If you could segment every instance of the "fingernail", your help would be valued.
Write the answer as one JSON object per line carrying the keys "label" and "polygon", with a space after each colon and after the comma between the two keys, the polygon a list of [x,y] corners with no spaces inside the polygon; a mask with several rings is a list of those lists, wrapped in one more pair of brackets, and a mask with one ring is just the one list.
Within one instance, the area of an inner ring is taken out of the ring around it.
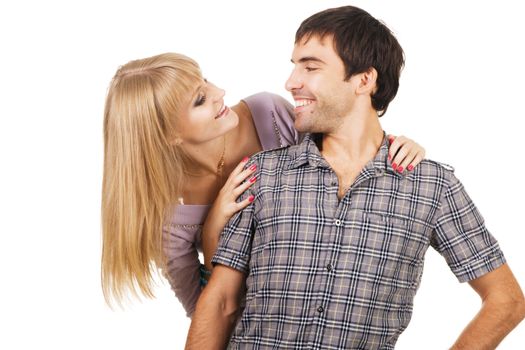
{"label": "fingernail", "polygon": [[388,160],[391,160],[392,158],[390,154],[388,154]]}
{"label": "fingernail", "polygon": [[255,176],[249,179],[250,184],[251,183],[254,183],[256,181],[256,177]]}
{"label": "fingernail", "polygon": [[403,167],[401,166],[400,165],[397,169],[398,172],[401,173],[403,172]]}
{"label": "fingernail", "polygon": [[414,168],[415,167],[411,164],[407,166],[408,171],[412,171]]}
{"label": "fingernail", "polygon": [[392,167],[395,171],[397,167],[397,165],[398,164],[394,163],[393,162]]}
{"label": "fingernail", "polygon": [[253,165],[249,167],[249,170],[253,171],[257,169],[257,167],[254,163]]}
{"label": "fingernail", "polygon": [[242,160],[242,162],[247,162],[249,159],[249,157],[244,157]]}
{"label": "fingernail", "polygon": [[389,140],[391,144],[395,139],[394,137],[390,137]]}
{"label": "fingernail", "polygon": [[253,196],[255,195],[250,195],[248,199],[250,203],[253,202],[255,197]]}

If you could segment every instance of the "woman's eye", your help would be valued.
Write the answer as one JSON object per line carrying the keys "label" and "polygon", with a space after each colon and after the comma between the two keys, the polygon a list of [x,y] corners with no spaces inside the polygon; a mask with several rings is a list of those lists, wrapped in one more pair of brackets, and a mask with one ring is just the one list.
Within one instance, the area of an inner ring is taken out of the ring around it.
{"label": "woman's eye", "polygon": [[206,97],[202,92],[198,97],[196,101],[195,102],[194,106],[196,107],[202,105],[206,101]]}

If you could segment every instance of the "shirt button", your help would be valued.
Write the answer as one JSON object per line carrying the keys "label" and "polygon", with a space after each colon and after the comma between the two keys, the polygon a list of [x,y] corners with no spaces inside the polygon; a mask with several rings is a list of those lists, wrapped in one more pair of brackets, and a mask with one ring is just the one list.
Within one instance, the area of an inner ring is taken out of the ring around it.
{"label": "shirt button", "polygon": [[379,176],[379,175],[383,175],[384,173],[382,169],[376,168],[375,170],[375,174]]}
{"label": "shirt button", "polygon": [[317,310],[319,313],[323,313],[324,312],[324,308],[321,306],[320,305],[317,309]]}
{"label": "shirt button", "polygon": [[337,219],[335,221],[335,225],[338,226],[342,225],[341,224],[341,220]]}
{"label": "shirt button", "polygon": [[331,184],[331,186],[336,186],[337,184],[337,182],[336,181],[332,181]]}
{"label": "shirt button", "polygon": [[333,265],[330,263],[329,262],[326,266],[327,271],[330,272],[333,270]]}

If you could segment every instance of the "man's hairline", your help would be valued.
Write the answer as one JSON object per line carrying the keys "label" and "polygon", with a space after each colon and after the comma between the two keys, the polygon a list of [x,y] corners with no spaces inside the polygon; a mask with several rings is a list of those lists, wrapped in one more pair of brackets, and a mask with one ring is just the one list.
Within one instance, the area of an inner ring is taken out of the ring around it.
{"label": "man's hairline", "polygon": [[307,31],[309,32],[305,32],[301,37],[295,39],[294,44],[296,45],[300,43],[302,45],[306,44],[313,37],[317,37],[321,43],[322,43],[327,36],[332,36],[332,43],[334,46],[334,50],[336,47],[335,36],[335,32],[327,32],[323,33],[315,31]]}
{"label": "man's hairline", "polygon": [[[294,41],[294,45],[299,45],[297,44],[303,45],[307,44],[310,39],[316,36],[323,47],[323,43],[324,39],[328,36],[332,36],[332,41],[333,49],[339,57],[337,49],[335,40],[335,36],[333,32],[327,32],[323,34],[314,31],[310,31],[304,33],[301,37]],[[299,59],[298,63],[303,63],[307,61],[313,61],[321,63],[326,65],[326,62],[316,57],[312,56],[308,56],[308,57]],[[292,63],[296,64],[292,58],[291,60]],[[305,38],[304,40],[303,42],[303,38]]]}

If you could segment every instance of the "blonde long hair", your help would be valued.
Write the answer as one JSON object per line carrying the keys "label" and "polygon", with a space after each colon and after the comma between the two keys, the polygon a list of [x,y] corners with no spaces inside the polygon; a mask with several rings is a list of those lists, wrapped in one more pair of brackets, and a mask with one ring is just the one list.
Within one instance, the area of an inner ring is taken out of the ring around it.
{"label": "blonde long hair", "polygon": [[130,291],[136,298],[141,294],[147,297],[153,297],[153,282],[157,271],[164,266],[162,247],[162,227],[169,212],[181,192],[183,178],[184,154],[172,142],[177,126],[177,117],[190,101],[191,92],[202,78],[199,67],[195,61],[181,54],[168,53],[133,61],[119,68],[112,80],[107,95],[104,114],[104,167],[102,193],[102,249],[101,276],[103,293],[107,303],[111,306],[113,299],[120,304]]}

